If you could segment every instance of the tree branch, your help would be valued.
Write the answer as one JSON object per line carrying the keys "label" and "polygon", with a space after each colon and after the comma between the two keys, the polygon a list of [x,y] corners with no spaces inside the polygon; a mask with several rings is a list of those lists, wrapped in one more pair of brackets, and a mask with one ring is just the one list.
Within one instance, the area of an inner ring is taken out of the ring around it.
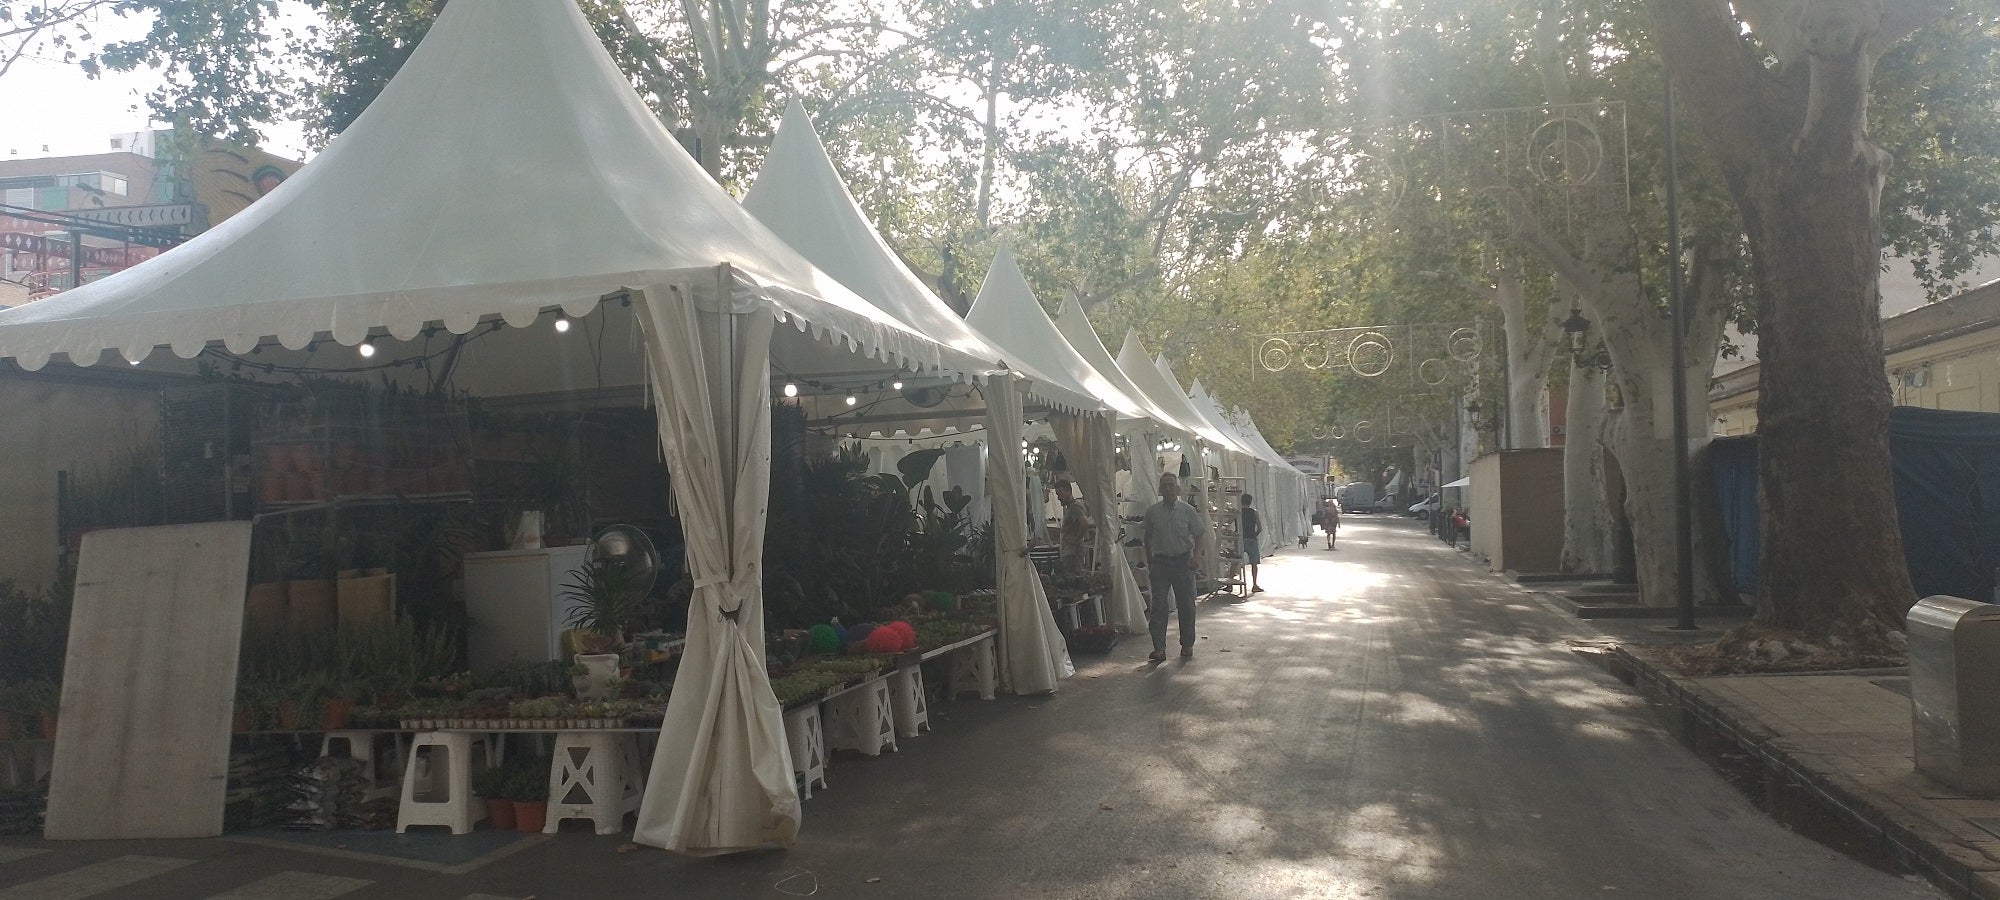
{"label": "tree branch", "polygon": [[1778,76],[1764,68],[1761,57],[1743,37],[1737,20],[1729,13],[1726,0],[1646,0],[1653,17],[1656,40],[1671,77],[1682,96],[1700,98],[1700,102],[1687,104],[1711,135],[1719,139],[1709,141],[1710,148],[1726,168],[1744,167],[1770,131],[1774,117],[1783,122],[1795,121],[1797,115],[1786,109],[1797,104],[1767,104],[1767,93],[1779,89]]}

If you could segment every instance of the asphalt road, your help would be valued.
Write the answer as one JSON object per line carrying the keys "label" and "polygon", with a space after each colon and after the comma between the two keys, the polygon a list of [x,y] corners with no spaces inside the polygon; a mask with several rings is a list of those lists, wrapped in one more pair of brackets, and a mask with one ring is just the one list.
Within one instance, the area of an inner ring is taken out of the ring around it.
{"label": "asphalt road", "polygon": [[1641,699],[1564,645],[1594,634],[1430,538],[1411,520],[1357,516],[1344,519],[1339,550],[1287,548],[1263,570],[1267,592],[1241,604],[1204,603],[1196,658],[1148,665],[1144,638],[1124,640],[1109,656],[1079,659],[1079,674],[1054,696],[936,704],[933,732],[882,758],[836,757],[828,788],[807,802],[803,840],[789,851],[698,862],[581,831],[528,842],[458,875],[223,840],[68,844],[0,837],[0,898],[594,898],[603,896],[914,898],[1758,898],[1938,898],[1923,883],[1875,871],[1784,829],[1752,806],[1654,723]]}

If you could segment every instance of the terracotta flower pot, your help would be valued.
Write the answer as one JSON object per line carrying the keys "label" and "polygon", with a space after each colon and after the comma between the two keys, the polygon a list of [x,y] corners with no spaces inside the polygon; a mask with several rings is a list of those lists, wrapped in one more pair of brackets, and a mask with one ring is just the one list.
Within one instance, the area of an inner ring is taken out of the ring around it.
{"label": "terracotta flower pot", "polygon": [[347,729],[351,711],[356,704],[352,698],[326,699],[322,704],[320,727],[322,731],[334,731]]}
{"label": "terracotta flower pot", "polygon": [[492,828],[497,831],[504,830],[512,830],[517,827],[516,808],[513,801],[499,798],[486,798],[488,818]]}
{"label": "terracotta flower pot", "polygon": [[515,831],[523,833],[541,833],[546,823],[547,801],[513,801],[513,810],[515,818]]}

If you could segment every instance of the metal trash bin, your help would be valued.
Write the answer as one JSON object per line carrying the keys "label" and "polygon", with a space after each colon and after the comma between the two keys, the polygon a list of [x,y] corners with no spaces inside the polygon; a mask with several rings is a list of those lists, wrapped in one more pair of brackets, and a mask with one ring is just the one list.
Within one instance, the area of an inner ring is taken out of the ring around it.
{"label": "metal trash bin", "polygon": [[1919,773],[1968,792],[2000,793],[2000,605],[1940,595],[1922,599],[1909,611],[1906,622],[1913,721],[1915,768]]}

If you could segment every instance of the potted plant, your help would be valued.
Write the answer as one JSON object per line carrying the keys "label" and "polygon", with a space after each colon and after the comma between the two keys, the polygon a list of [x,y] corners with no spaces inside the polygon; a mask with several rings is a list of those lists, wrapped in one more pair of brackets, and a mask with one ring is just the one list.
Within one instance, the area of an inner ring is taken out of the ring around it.
{"label": "potted plant", "polygon": [[505,766],[513,772],[508,779],[508,797],[513,801],[516,830],[523,833],[540,833],[546,824],[550,757],[521,754],[509,758]]}
{"label": "potted plant", "polygon": [[318,708],[320,712],[320,731],[336,731],[348,728],[352,711],[356,705],[359,688],[352,683],[337,679],[331,679],[324,684]]}
{"label": "potted plant", "polygon": [[618,676],[626,626],[637,617],[646,599],[638,579],[622,564],[590,560],[570,573],[571,579],[562,596],[572,604],[564,626],[586,632],[581,637],[583,652],[573,658],[580,670],[572,673],[584,680],[577,685],[580,699],[601,699],[613,696],[610,681]]}
{"label": "potted plant", "polygon": [[512,792],[510,780],[515,774],[503,765],[488,767],[473,774],[471,783],[474,793],[486,800],[489,823],[494,830],[513,830],[516,826],[516,815],[513,801],[508,795]]}

